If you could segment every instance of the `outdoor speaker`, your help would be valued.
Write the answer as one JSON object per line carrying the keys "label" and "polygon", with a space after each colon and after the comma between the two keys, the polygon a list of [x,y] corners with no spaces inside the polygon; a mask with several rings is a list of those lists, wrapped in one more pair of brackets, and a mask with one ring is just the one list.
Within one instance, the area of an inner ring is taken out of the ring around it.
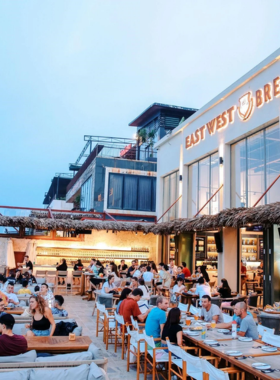
{"label": "outdoor speaker", "polygon": [[218,253],[222,253],[223,251],[222,234],[222,232],[216,232],[218,233],[214,233],[215,243],[216,243],[217,251]]}
{"label": "outdoor speaker", "polygon": [[92,230],[76,230],[76,233],[77,235],[82,234],[92,234]]}

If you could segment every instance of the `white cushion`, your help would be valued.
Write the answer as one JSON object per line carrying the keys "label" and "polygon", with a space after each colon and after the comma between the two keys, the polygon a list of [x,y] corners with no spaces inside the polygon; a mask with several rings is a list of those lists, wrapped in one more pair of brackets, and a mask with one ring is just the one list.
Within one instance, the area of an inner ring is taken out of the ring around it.
{"label": "white cushion", "polygon": [[29,380],[49,380],[53,379],[58,380],[86,380],[88,379],[89,369],[89,365],[84,364],[73,368],[61,369],[32,369],[31,371]]}
{"label": "white cushion", "polygon": [[12,356],[0,356],[0,363],[18,363],[35,362],[36,358],[37,358],[37,354],[35,350],[32,350],[23,354]]}
{"label": "white cushion", "polygon": [[93,360],[96,359],[102,359],[104,358],[101,353],[101,349],[96,346],[92,343],[91,343],[88,349],[88,351],[92,354],[92,358]]}
{"label": "white cushion", "polygon": [[94,379],[105,380],[106,378],[106,372],[105,375],[104,377],[104,371],[102,371],[102,369],[98,367],[95,363],[91,363],[88,376],[88,380],[96,380]]}
{"label": "white cushion", "polygon": [[92,360],[92,353],[88,351],[84,351],[86,352],[79,352],[67,354],[63,354],[45,357],[39,357],[34,361],[39,362],[66,362],[71,361],[88,360]]}
{"label": "white cushion", "polygon": [[74,332],[76,336],[82,336],[82,328],[83,327],[79,326],[77,327],[73,330],[73,334]]}
{"label": "white cushion", "polygon": [[24,370],[5,372],[0,372],[0,375],[1,379],[10,380],[28,380],[30,375],[30,370],[28,369],[29,370]]}

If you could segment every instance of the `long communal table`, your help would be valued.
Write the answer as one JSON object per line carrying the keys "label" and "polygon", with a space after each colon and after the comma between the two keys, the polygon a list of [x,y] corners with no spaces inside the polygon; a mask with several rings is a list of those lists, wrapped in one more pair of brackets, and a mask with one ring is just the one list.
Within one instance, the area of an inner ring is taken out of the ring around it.
{"label": "long communal table", "polygon": [[[276,352],[266,353],[260,347],[265,344],[259,341],[242,342],[237,339],[232,339],[231,335],[227,335],[220,333],[215,329],[206,331],[206,340],[217,340],[220,346],[211,347],[202,340],[201,335],[193,336],[187,335],[186,330],[187,328],[183,327],[183,336],[194,345],[206,350],[212,354],[224,359],[233,365],[261,379],[267,380],[276,379],[280,379],[280,352],[279,348]],[[271,365],[271,369],[276,370],[273,372],[265,373],[252,367],[252,363],[261,362]],[[230,350],[239,350],[246,358],[241,357],[241,359],[225,354]]]}
{"label": "long communal table", "polygon": [[89,347],[92,342],[88,336],[76,336],[76,339],[70,341],[68,336],[64,336],[46,337],[41,336],[41,337],[36,336],[34,337],[27,337],[28,351],[32,350],[36,350],[37,352],[41,352],[54,354],[65,353],[70,353],[84,351],[88,350]]}

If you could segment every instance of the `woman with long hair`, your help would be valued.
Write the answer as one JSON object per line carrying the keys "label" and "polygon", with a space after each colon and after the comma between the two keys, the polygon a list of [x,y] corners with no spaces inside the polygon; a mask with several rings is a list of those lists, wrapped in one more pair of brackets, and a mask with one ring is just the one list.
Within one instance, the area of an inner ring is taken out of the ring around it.
{"label": "woman with long hair", "polygon": [[230,298],[231,296],[231,288],[229,286],[228,281],[224,278],[222,278],[221,281],[221,283],[219,287],[217,287],[218,294],[223,298]]}
{"label": "woman with long hair", "polygon": [[[46,306],[45,301],[40,295],[32,295],[29,299],[29,306],[31,313],[32,317],[32,321],[31,325],[26,325],[26,328],[31,328],[27,333],[27,337],[40,336],[53,336],[55,329],[56,325],[52,314],[51,309]],[[51,326],[51,331],[50,329]]]}
{"label": "woman with long hair", "polygon": [[111,293],[115,294],[118,293],[118,289],[115,284],[114,281],[114,275],[110,274],[108,277],[108,279],[103,285],[102,289],[102,293],[109,294],[107,293]]}
{"label": "woman with long hair", "polygon": [[143,294],[143,297],[142,295],[141,299],[148,300],[150,299],[150,293],[148,288],[145,284],[145,282],[143,278],[140,278],[138,281],[138,288],[142,290]]}
{"label": "woman with long hair", "polygon": [[111,273],[109,274],[114,275],[114,282],[118,287],[121,283],[122,279],[120,278],[117,266],[114,262],[110,262],[110,267]]}
{"label": "woman with long hair", "polygon": [[130,288],[125,288],[121,291],[123,292],[121,293],[119,302],[117,306],[116,312],[118,315],[120,307],[122,301],[127,298],[132,291]]}
{"label": "woman with long hair", "polygon": [[158,271],[155,263],[153,262],[155,261],[152,261],[150,267],[151,265],[152,271],[154,274],[157,273],[158,273]]}
{"label": "woman with long hair", "polygon": [[183,342],[183,338],[182,327],[180,324],[181,313],[180,309],[176,307],[177,308],[172,308],[169,312],[166,323],[165,322],[161,336],[162,342],[162,346],[166,346],[166,338],[168,337],[171,343],[173,343],[179,346],[181,346]]}
{"label": "woman with long hair", "polygon": [[206,270],[206,268],[203,264],[202,266],[200,266],[197,268],[199,273],[200,273],[202,277],[204,277],[206,282],[208,283],[210,280],[209,276]]}

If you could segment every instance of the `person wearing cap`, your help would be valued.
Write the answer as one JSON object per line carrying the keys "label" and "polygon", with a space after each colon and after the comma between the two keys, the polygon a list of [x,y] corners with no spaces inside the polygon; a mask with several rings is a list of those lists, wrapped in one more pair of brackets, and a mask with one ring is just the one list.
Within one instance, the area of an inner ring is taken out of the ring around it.
{"label": "person wearing cap", "polygon": [[15,320],[13,316],[9,314],[5,314],[0,317],[0,329],[2,330],[2,334],[0,337],[0,356],[10,356],[22,354],[27,351],[27,341],[25,337],[20,335],[13,334],[12,330],[15,323]]}

